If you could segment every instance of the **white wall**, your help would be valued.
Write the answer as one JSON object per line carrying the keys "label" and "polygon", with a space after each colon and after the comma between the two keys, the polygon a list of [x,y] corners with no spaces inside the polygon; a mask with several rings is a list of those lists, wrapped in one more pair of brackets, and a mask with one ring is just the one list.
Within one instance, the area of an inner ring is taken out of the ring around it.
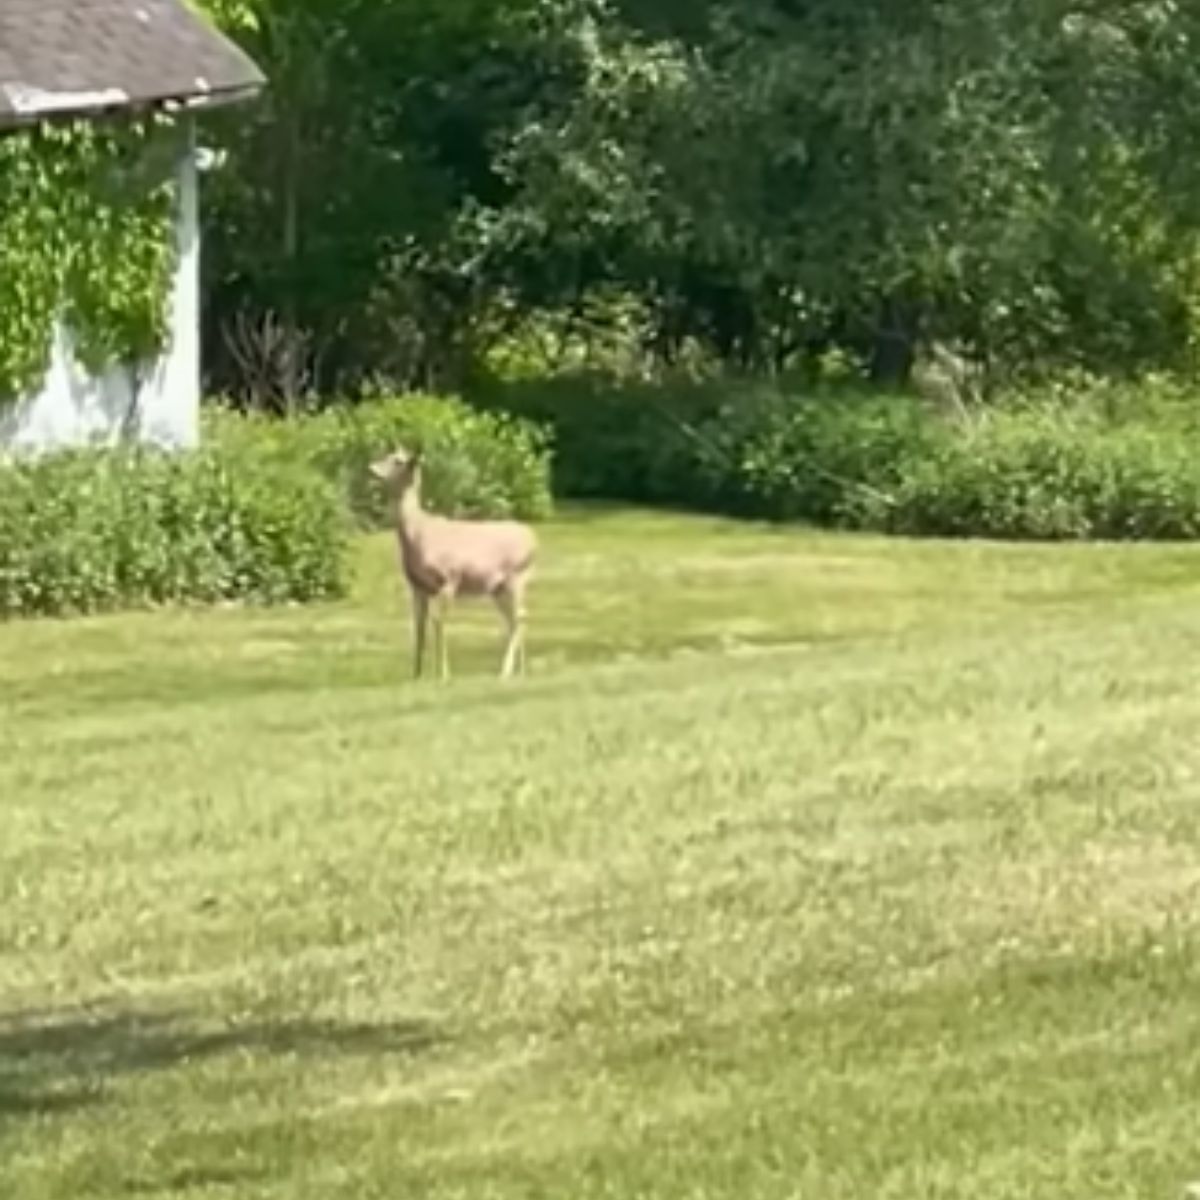
{"label": "white wall", "polygon": [[112,444],[126,438],[171,447],[190,447],[198,441],[200,371],[199,350],[199,254],[198,185],[193,132],[189,127],[177,168],[177,256],[170,296],[170,333],[167,346],[157,360],[132,367],[117,365],[95,377],[74,356],[71,331],[60,322],[55,331],[50,366],[39,389],[11,404],[0,405],[0,447],[15,451],[37,451],[91,443]]}

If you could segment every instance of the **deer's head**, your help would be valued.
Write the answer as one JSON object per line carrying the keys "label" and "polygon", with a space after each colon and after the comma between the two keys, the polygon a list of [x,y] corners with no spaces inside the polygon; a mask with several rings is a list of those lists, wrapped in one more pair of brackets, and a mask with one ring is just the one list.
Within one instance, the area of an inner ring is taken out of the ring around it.
{"label": "deer's head", "polygon": [[391,453],[371,463],[369,469],[371,474],[380,481],[395,495],[401,496],[410,491],[419,490],[423,457],[421,451],[411,452],[399,445]]}

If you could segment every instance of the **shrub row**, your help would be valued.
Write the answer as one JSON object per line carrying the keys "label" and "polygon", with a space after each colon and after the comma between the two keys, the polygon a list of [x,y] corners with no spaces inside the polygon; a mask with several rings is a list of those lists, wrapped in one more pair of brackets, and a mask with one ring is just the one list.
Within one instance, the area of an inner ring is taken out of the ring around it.
{"label": "shrub row", "polygon": [[659,388],[610,385],[596,379],[490,386],[475,401],[545,422],[554,435],[556,487],[565,495],[644,501],[776,519],[917,535],[1036,539],[1189,539],[1200,535],[1200,423],[1189,396],[1177,388],[1104,386],[1082,394],[1049,393],[985,410],[968,419],[954,418],[912,396],[844,391],[815,392],[756,384],[726,383]]}
{"label": "shrub row", "polygon": [[481,415],[452,400],[378,400],[354,410],[283,421],[243,417],[225,410],[206,413],[203,449],[186,455],[135,449],[74,451],[15,461],[0,469],[0,617],[96,612],[132,606],[229,601],[268,603],[311,601],[340,595],[346,587],[346,547],[354,525],[376,523],[383,517],[382,494],[367,478],[367,461],[402,440],[429,453],[429,497],[442,511],[542,517],[550,507],[547,451],[537,431],[509,418]]}
{"label": "shrub row", "polygon": [[870,498],[864,508],[864,524],[906,534],[1026,539],[1190,540],[1200,535],[1200,440],[1168,427],[1132,424],[1108,426],[1062,414],[1033,412],[997,413],[974,429],[955,437],[945,437],[927,454],[908,463],[889,503]]}
{"label": "shrub row", "polygon": [[348,526],[331,488],[316,475],[265,463],[255,470],[238,469],[215,451],[176,456],[160,452],[89,450],[48,456],[6,466],[0,485],[0,615],[84,613],[135,605],[240,600],[261,602],[306,601],[337,595],[342,589],[342,557]]}
{"label": "shrub row", "polygon": [[[613,383],[602,377],[582,374],[504,384],[481,383],[471,390],[470,400],[486,413],[514,414],[550,431],[554,448],[552,473],[555,495],[583,499],[612,499],[634,502],[684,504],[705,507],[718,502],[723,472],[709,469],[699,449],[700,443],[687,437],[683,429],[701,426],[711,431],[729,396],[724,388],[697,386],[666,388]],[[736,401],[746,399],[745,391],[738,391]]]}
{"label": "shrub row", "polygon": [[615,498],[918,535],[1030,538],[1188,539],[1200,536],[1200,422],[1186,395],[1043,396],[957,424],[911,397],[837,393],[811,394],[764,386],[616,387],[593,380],[512,387],[484,396],[487,412],[437,398],[386,399],[287,421],[245,417],[218,408],[205,415],[205,449],[186,456],[147,451],[80,451],[13,463],[0,471],[0,616],[88,612],[137,605],[232,600],[271,603],[333,597],[345,589],[345,549],[352,526],[377,526],[384,516],[382,495],[367,477],[369,459],[399,442],[424,448],[429,456],[427,495],[438,510],[469,515],[545,516],[551,508],[546,423],[556,443],[555,482],[565,495]]}

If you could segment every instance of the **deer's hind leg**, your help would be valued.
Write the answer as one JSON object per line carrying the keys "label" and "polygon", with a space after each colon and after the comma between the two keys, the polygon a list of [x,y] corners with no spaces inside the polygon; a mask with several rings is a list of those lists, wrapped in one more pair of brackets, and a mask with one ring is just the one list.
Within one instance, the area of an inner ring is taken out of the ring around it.
{"label": "deer's hind leg", "polygon": [[504,620],[506,628],[506,642],[500,670],[500,678],[508,678],[516,671],[523,675],[525,671],[525,628],[526,616],[524,600],[525,580],[519,578],[508,581],[494,593],[494,600]]}
{"label": "deer's hind leg", "polygon": [[447,631],[447,627],[454,598],[454,588],[445,586],[434,598],[434,623],[435,651],[439,677],[443,680],[450,680],[450,668]]}

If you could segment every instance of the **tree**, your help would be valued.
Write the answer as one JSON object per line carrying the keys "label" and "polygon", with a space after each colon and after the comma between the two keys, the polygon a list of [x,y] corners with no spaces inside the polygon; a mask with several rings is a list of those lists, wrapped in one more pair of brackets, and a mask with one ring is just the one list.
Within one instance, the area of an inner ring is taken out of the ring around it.
{"label": "tree", "polygon": [[611,251],[603,269],[659,296],[664,321],[709,340],[722,356],[762,369],[835,343],[861,353],[876,379],[904,379],[919,341],[950,337],[995,366],[1074,362],[1111,369],[1178,361],[1190,348],[1195,255],[1195,179],[1173,180],[1174,201],[1164,195],[1171,130],[1188,123],[1195,112],[1176,99],[1170,122],[1153,121],[1167,77],[1181,95],[1195,95],[1194,33],[1171,5],[1092,5],[1086,20],[1069,4],[1026,0],[888,1],[760,0],[710,12],[707,26],[623,6],[641,28],[603,22],[584,87],[564,119],[523,133],[511,163],[527,212],[505,213],[509,229],[534,229],[545,242],[561,233]]}
{"label": "tree", "polygon": [[561,85],[548,31],[558,10],[540,0],[456,0],[249,0],[212,9],[264,66],[270,79],[269,95],[252,119],[223,122],[217,132],[230,153],[229,167],[214,184],[207,211],[211,267],[206,327],[218,384],[236,378],[240,359],[278,347],[287,365],[277,391],[294,393],[305,382],[324,390],[352,387],[374,372],[406,385],[451,379],[465,351],[458,343],[477,317],[482,286],[472,260],[477,245],[465,212],[505,204],[508,184],[495,169],[492,144],[543,93]]}
{"label": "tree", "polygon": [[210,0],[209,7],[265,65],[273,86],[254,118],[220,126],[232,160],[209,202],[211,262],[207,329],[219,383],[236,382],[239,363],[222,349],[268,330],[281,393],[351,389],[377,373],[398,384],[455,384],[487,344],[524,314],[589,312],[595,296],[622,297],[639,312],[643,352],[669,365],[691,344],[729,365],[770,372],[810,364],[830,347],[849,352],[880,382],[903,381],[921,344],[949,340],[997,374],[1078,365],[1116,371],[1187,362],[1195,331],[1200,100],[1200,16],[1172,0],[668,0]]}

